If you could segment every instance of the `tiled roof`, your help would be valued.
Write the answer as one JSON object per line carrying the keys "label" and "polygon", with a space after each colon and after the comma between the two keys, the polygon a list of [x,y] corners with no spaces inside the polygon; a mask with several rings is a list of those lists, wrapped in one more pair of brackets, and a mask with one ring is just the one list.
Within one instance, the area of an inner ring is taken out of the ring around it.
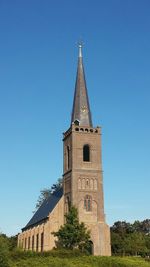
{"label": "tiled roof", "polygon": [[27,228],[34,227],[32,226],[36,225],[48,217],[49,213],[53,210],[61,198],[63,194],[63,188],[60,189],[52,194],[53,195],[50,195],[48,199],[47,198],[35,213],[31,219],[26,226],[22,229],[23,231],[27,229]]}

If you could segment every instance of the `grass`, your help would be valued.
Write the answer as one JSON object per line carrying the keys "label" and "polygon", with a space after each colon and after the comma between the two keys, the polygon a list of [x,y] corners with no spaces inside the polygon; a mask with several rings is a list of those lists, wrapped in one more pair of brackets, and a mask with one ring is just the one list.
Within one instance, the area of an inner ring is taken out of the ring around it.
{"label": "grass", "polygon": [[72,253],[64,252],[60,251],[62,252],[58,252],[45,253],[43,254],[37,253],[17,252],[11,255],[10,263],[10,267],[150,267],[150,262],[146,261],[145,260],[141,258],[131,257],[111,257],[89,256],[82,256],[77,254],[79,253]]}

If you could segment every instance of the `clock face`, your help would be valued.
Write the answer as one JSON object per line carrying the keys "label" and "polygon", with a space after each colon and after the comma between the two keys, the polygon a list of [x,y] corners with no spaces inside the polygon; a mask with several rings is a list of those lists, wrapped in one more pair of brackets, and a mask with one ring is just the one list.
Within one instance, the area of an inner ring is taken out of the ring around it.
{"label": "clock face", "polygon": [[82,106],[81,109],[82,112],[85,113],[87,112],[87,107],[86,106]]}

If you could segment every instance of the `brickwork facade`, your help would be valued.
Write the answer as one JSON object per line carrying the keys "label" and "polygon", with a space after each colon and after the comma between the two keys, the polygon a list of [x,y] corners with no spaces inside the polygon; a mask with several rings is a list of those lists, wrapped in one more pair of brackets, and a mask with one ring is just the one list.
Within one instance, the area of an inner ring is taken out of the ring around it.
{"label": "brickwork facade", "polygon": [[51,233],[59,230],[60,226],[64,224],[64,198],[63,196],[45,221],[33,226],[28,229],[27,229],[18,235],[18,247],[20,247],[24,249],[25,250],[29,250],[41,252],[42,251],[47,251],[53,249],[56,245],[55,243],[56,239],[53,234]]}
{"label": "brickwork facade", "polygon": [[[101,128],[97,127],[97,128],[83,126],[81,127],[72,123],[71,129],[64,133],[64,190],[65,212],[67,211],[68,207],[68,202],[77,207],[79,215],[79,220],[86,224],[91,233],[91,240],[93,244],[93,255],[111,255],[110,240],[110,230],[108,226],[105,222],[103,192],[102,162],[101,157]],[[85,158],[83,157],[88,155],[84,154],[84,148],[87,145],[89,157]]]}

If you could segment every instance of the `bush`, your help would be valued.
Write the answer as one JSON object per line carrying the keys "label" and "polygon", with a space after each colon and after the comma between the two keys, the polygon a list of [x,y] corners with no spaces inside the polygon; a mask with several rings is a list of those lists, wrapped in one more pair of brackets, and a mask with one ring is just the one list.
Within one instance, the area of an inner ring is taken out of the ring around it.
{"label": "bush", "polygon": [[42,257],[50,257],[57,258],[55,257],[62,258],[67,258],[78,257],[84,255],[82,252],[77,249],[72,250],[60,249],[54,249],[50,251],[46,251],[41,253],[41,252],[28,251],[24,251],[20,249],[16,249],[11,252],[11,259],[16,260],[20,259],[24,259]]}
{"label": "bush", "polygon": [[0,267],[7,267],[11,266],[9,264],[9,247],[8,240],[4,237],[5,236],[1,234],[0,237]]}
{"label": "bush", "polygon": [[87,252],[87,254],[90,250],[90,232],[82,221],[80,224],[78,216],[78,211],[76,207],[72,206],[71,206],[68,213],[66,214],[65,215],[66,223],[60,227],[58,231],[56,232],[52,232],[52,234],[56,237],[57,237],[56,245],[58,249],[66,249],[73,250],[76,248],[77,248],[82,252]]}
{"label": "bush", "polygon": [[36,252],[28,251],[24,251],[20,249],[16,248],[18,249],[15,249],[10,253],[11,259],[16,260],[21,259],[25,259],[30,258],[35,256],[36,257],[37,257],[37,253]]}
{"label": "bush", "polygon": [[41,255],[45,257],[45,256],[49,256],[61,258],[72,258],[82,256],[86,254],[82,253],[79,249],[68,250],[70,249],[53,249],[53,250],[45,252],[44,251]]}
{"label": "bush", "polygon": [[150,262],[147,262],[143,259],[139,257],[110,257],[92,256],[78,255],[79,251],[75,250],[74,251],[64,250],[53,250],[51,251],[42,253],[28,252],[20,251],[16,251],[15,257],[13,259],[12,257],[11,267],[66,267],[150,267]]}

